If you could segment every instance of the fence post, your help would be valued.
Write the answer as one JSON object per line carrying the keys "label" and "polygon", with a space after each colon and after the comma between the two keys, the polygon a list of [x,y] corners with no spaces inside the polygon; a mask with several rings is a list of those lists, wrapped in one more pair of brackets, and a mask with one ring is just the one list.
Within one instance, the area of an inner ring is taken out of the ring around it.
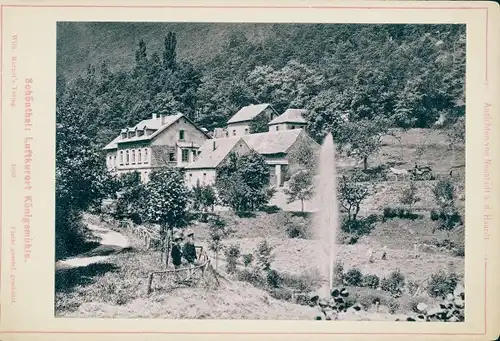
{"label": "fence post", "polygon": [[148,281],[147,294],[149,295],[151,293],[152,285],[153,277],[154,273],[150,273]]}

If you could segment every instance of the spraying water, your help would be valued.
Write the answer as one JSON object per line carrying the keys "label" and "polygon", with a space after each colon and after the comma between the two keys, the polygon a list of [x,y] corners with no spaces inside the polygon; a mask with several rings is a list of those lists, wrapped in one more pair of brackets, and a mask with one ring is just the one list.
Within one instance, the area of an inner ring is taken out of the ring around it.
{"label": "spraying water", "polygon": [[315,229],[315,237],[320,240],[321,246],[318,250],[318,259],[322,275],[325,279],[325,283],[321,290],[320,295],[324,297],[329,297],[333,286],[333,270],[336,254],[336,233],[339,227],[337,195],[336,182],[335,155],[335,148],[332,136],[330,132],[326,137],[320,151],[318,166],[318,172],[316,188],[316,201],[318,209],[316,214]]}

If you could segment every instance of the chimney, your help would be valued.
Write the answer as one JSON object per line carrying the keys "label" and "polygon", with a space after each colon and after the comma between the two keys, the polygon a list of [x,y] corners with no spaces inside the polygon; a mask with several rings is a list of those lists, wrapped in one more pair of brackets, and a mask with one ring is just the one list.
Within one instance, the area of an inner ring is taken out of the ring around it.
{"label": "chimney", "polygon": [[157,114],[155,113],[152,114],[152,119],[157,119]]}
{"label": "chimney", "polygon": [[213,150],[216,150],[216,141],[213,141]]}
{"label": "chimney", "polygon": [[165,124],[166,119],[166,115],[164,114],[160,114],[161,123],[162,125]]}

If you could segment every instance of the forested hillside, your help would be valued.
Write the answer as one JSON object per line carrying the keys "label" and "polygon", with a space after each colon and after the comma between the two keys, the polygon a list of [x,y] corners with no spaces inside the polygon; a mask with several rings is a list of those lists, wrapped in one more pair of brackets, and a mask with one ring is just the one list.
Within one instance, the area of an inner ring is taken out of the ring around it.
{"label": "forested hillside", "polygon": [[58,110],[72,109],[78,117],[79,125],[97,146],[102,146],[123,127],[131,125],[155,112],[183,112],[208,129],[224,125],[225,121],[241,107],[251,103],[269,102],[280,112],[289,107],[309,108],[309,132],[319,141],[329,129],[335,130],[341,115],[347,115],[351,121],[363,119],[386,119],[391,125],[402,127],[429,127],[444,113],[451,120],[464,114],[465,45],[465,27],[460,25],[376,25],[274,24],[96,23],[59,23],[58,28]]}

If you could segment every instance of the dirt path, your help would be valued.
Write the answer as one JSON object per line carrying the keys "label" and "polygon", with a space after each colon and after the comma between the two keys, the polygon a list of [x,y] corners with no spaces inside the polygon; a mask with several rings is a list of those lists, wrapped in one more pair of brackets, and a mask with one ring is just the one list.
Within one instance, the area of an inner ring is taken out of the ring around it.
{"label": "dirt path", "polygon": [[100,246],[92,250],[75,257],[70,258],[56,262],[56,269],[65,268],[70,268],[86,266],[95,263],[101,262],[107,259],[112,255],[117,253],[124,249],[128,248],[130,245],[126,237],[120,233],[107,228],[100,227],[94,224],[89,223],[88,227],[95,236],[98,237]]}

